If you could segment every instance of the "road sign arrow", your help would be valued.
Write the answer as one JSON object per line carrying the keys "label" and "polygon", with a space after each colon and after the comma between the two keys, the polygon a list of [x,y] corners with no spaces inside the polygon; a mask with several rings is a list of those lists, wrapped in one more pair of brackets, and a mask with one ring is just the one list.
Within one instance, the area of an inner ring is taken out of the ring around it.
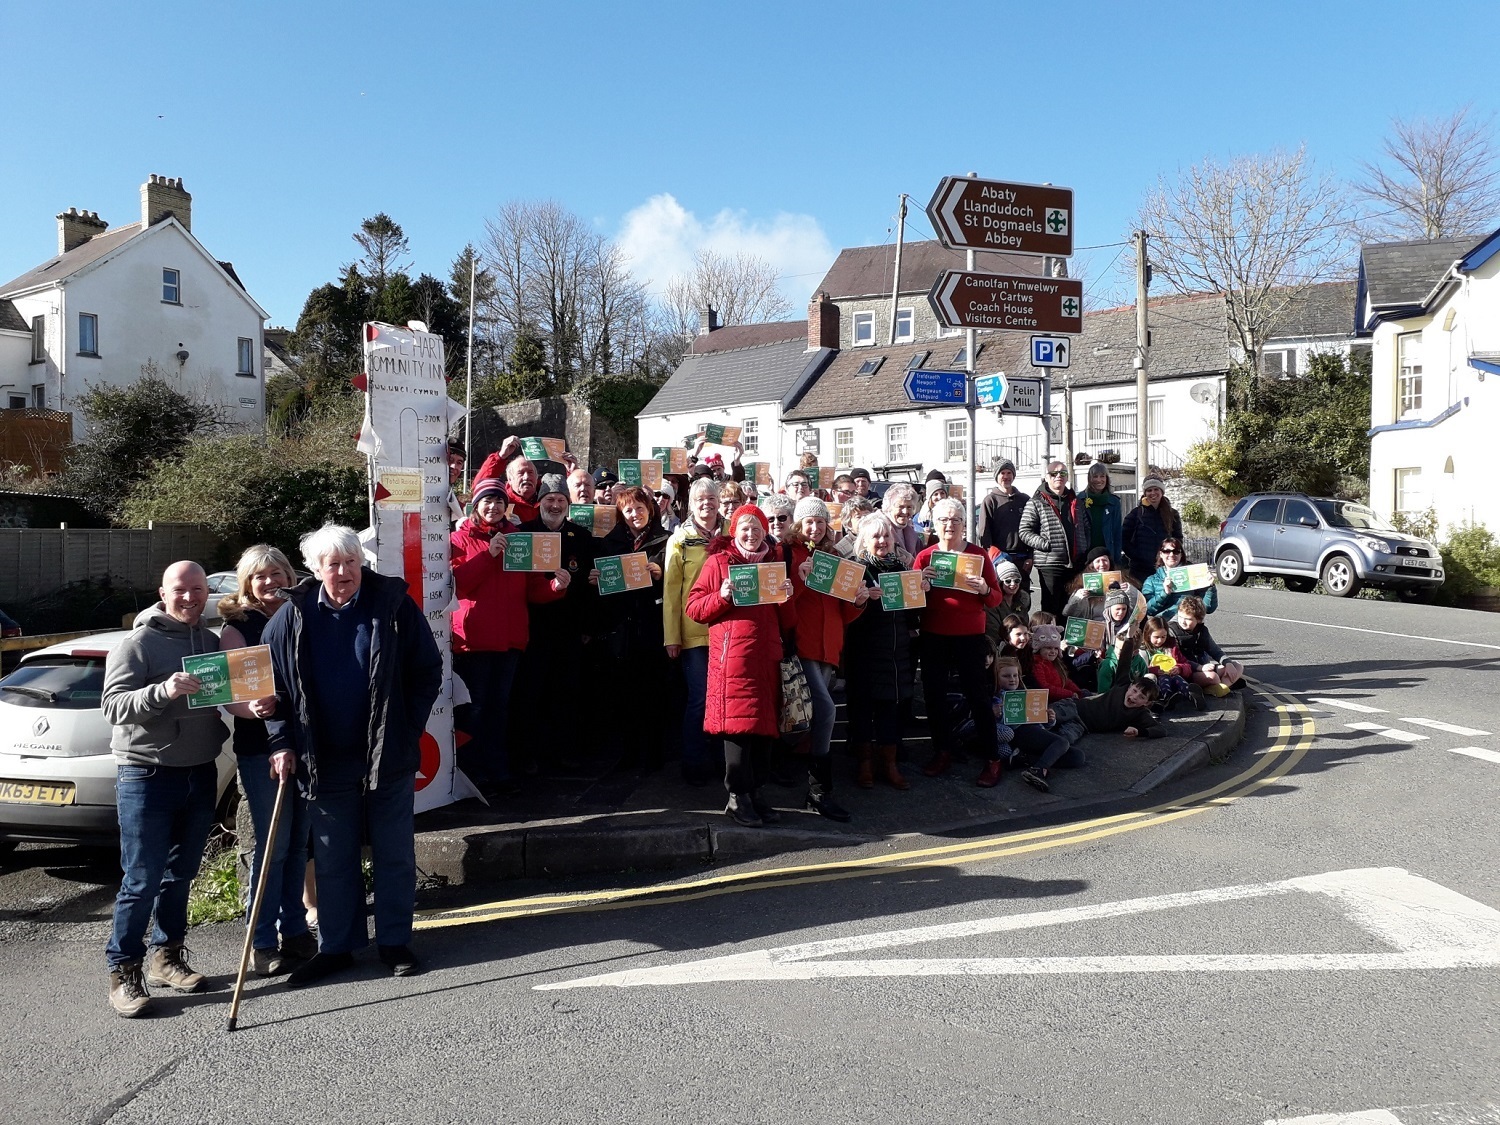
{"label": "road sign arrow", "polygon": [[965,177],[943,177],[926,209],[938,239],[947,247],[1069,257],[1073,251],[1073,190],[1049,185],[1025,184]]}

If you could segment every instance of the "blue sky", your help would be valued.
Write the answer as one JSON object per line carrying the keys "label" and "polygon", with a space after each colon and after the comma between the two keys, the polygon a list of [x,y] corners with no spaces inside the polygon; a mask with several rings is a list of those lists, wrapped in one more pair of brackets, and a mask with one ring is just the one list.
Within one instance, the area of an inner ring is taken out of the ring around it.
{"label": "blue sky", "polygon": [[[406,228],[417,268],[446,277],[450,261],[507,199],[552,197],[624,243],[641,275],[660,285],[701,245],[763,253],[779,267],[785,293],[800,307],[839,246],[887,242],[900,192],[916,202],[908,237],[928,237],[922,208],[942,175],[965,173],[1074,187],[1078,245],[1118,243],[1154,178],[1204,158],[1306,145],[1321,167],[1344,176],[1376,151],[1392,115],[1445,114],[1468,102],[1491,114],[1500,101],[1478,54],[1500,40],[1500,4],[1429,2],[1416,22],[1411,5],[1371,2],[911,4],[651,3],[336,4],[181,5],[178,10],[122,4],[6,5],[6,38],[28,49],[7,51],[11,138],[0,183],[0,281],[55,254],[55,214],[71,205],[97,211],[114,226],[139,218],[138,187],[149,172],[181,177],[194,197],[193,230],[216,256],[229,259],[276,324],[293,324],[306,294],[357,254],[349,236],[362,218],[384,209]],[[1117,246],[1080,255],[1090,276],[1103,279]]]}

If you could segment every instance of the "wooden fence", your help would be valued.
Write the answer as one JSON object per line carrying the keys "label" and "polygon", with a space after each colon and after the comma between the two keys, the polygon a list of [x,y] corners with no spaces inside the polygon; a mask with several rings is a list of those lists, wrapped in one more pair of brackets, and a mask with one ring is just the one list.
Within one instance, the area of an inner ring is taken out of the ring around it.
{"label": "wooden fence", "polygon": [[196,525],[155,524],[141,529],[0,529],[0,604],[20,604],[55,593],[71,583],[88,580],[153,592],[159,587],[161,574],[173,562],[185,559],[197,560],[208,570],[223,548],[217,535]]}
{"label": "wooden fence", "polygon": [[40,475],[47,476],[61,472],[65,467],[64,456],[72,441],[72,415],[68,412],[29,408],[0,410],[0,462],[27,466]]}

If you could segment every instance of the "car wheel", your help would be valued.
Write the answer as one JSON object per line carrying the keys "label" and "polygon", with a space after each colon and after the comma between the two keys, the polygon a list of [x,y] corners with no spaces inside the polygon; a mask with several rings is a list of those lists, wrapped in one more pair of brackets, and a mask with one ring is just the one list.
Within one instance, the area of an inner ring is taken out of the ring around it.
{"label": "car wheel", "polygon": [[1362,583],[1356,572],[1352,562],[1346,556],[1334,555],[1327,560],[1321,571],[1321,580],[1324,593],[1336,597],[1346,598],[1355,596],[1362,587]]}
{"label": "car wheel", "polygon": [[1316,579],[1301,577],[1283,577],[1284,584],[1287,589],[1297,593],[1310,593],[1316,584]]}
{"label": "car wheel", "polygon": [[1216,562],[1216,570],[1219,581],[1226,585],[1233,586],[1241,585],[1245,580],[1246,576],[1243,564],[1243,557],[1237,548],[1230,547],[1223,550],[1218,556]]}

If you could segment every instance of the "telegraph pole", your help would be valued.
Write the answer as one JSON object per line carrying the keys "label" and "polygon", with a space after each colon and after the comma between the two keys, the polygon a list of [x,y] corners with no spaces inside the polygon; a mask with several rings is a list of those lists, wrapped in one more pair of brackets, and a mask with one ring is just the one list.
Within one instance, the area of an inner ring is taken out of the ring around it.
{"label": "telegraph pole", "polygon": [[1134,236],[1136,260],[1136,354],[1134,360],[1137,378],[1137,415],[1136,496],[1140,500],[1141,484],[1149,471],[1150,455],[1148,389],[1149,360],[1148,287],[1147,232],[1138,229]]}
{"label": "telegraph pole", "polygon": [[474,310],[475,292],[475,281],[477,270],[477,249],[471,252],[469,300],[469,328],[466,355],[466,400],[464,458],[464,468],[461,480],[461,487],[464,492],[468,491],[470,469],[473,464],[472,431],[472,389],[475,314]]}
{"label": "telegraph pole", "polygon": [[901,193],[898,209],[898,222],[890,316],[890,328],[888,345],[894,345],[896,341],[896,328],[904,235],[904,222],[907,211],[907,194]]}

